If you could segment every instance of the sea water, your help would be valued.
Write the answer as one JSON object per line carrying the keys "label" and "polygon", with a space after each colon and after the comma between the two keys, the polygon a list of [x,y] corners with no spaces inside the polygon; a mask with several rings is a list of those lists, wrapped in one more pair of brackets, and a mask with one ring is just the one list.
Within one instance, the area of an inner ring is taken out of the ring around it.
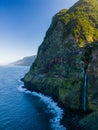
{"label": "sea water", "polygon": [[58,107],[57,103],[53,101],[51,97],[44,96],[43,94],[34,92],[31,92],[27,90],[22,88],[23,84],[19,79],[21,79],[29,69],[29,67],[17,67],[1,66],[0,69],[0,130],[65,130],[64,126],[62,126],[60,122],[63,116],[63,111],[62,109]]}

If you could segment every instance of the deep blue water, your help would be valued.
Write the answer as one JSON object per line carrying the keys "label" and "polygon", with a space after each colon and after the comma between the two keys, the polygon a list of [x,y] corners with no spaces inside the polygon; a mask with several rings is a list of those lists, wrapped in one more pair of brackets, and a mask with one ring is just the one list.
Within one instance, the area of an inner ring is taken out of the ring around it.
{"label": "deep blue water", "polygon": [[62,114],[63,112],[59,107],[58,108],[56,103],[54,103],[52,99],[48,97],[45,97],[44,95],[33,92],[32,93],[26,90],[23,90],[20,86],[23,84],[20,82],[19,81],[29,69],[30,68],[24,67],[0,67],[0,130],[66,130],[60,124],[60,119],[62,118]]}

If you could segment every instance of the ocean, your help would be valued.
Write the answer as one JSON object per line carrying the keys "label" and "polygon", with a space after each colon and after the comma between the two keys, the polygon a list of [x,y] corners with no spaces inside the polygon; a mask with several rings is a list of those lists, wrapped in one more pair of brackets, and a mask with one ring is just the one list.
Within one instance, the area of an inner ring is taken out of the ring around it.
{"label": "ocean", "polygon": [[29,69],[29,67],[18,66],[14,67],[16,66],[9,67],[11,66],[1,66],[0,69],[0,130],[66,130],[64,127],[60,122],[63,116],[63,110],[60,108],[59,108],[57,103],[53,101],[51,97],[44,96],[43,94],[34,92],[31,92],[27,90],[22,88],[23,84],[20,80],[25,74]]}

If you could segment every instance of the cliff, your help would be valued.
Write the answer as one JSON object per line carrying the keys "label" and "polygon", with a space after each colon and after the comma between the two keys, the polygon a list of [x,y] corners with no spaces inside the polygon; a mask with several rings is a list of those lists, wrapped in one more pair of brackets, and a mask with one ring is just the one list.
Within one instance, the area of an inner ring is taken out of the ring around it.
{"label": "cliff", "polygon": [[[84,129],[97,130],[98,128],[98,2],[97,0],[93,0],[93,2],[90,0],[80,0],[68,10],[65,9],[57,13],[53,18],[52,22],[40,47],[39,48],[36,60],[35,61],[32,65],[29,72],[25,75],[24,79],[24,83],[27,88],[32,91],[42,92],[43,94],[51,96],[60,103],[63,107],[71,110],[72,111],[84,110],[83,107],[84,101],[83,103],[84,80],[85,74],[87,75],[86,86],[86,110],[87,112],[91,111],[94,112],[90,114],[82,117],[82,118],[78,120],[77,124],[84,130]],[[93,121],[92,126],[88,125]]]}
{"label": "cliff", "polygon": [[16,61],[12,63],[9,64],[12,65],[18,66],[16,65],[21,66],[31,66],[34,61],[36,57],[36,55],[32,56],[24,57],[23,59]]}

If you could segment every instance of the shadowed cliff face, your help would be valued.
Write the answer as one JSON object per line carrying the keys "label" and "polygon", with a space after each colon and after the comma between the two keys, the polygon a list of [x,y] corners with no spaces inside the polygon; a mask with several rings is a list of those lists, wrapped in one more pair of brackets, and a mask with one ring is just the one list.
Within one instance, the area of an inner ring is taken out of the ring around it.
{"label": "shadowed cliff face", "polygon": [[[73,108],[79,108],[80,104],[79,99],[80,101],[80,88],[84,74],[83,63],[81,59],[82,52],[78,47],[72,34],[66,35],[64,37],[65,31],[64,33],[65,29],[64,24],[59,21],[57,21],[55,28],[54,26],[53,32],[49,35],[48,36],[46,35],[45,39],[41,46],[40,46],[37,58],[31,68],[29,73],[25,76],[25,81],[31,83],[32,89],[41,91],[52,96],[56,97],[57,101],[58,100],[67,106]],[[68,90],[72,89],[71,90],[71,91]],[[75,93],[76,97],[74,95]],[[54,92],[55,90],[55,94]],[[70,98],[69,96],[70,94]]]}
{"label": "shadowed cliff face", "polygon": [[83,103],[82,105],[82,100],[83,82],[85,71],[87,74],[87,110],[91,110],[96,111],[98,110],[98,42],[97,44],[98,38],[98,19],[97,21],[98,15],[98,1],[96,0],[93,1],[89,0],[81,0],[78,2],[71,8],[67,11],[66,9],[61,11],[54,16],[51,24],[50,27],[47,32],[43,42],[39,48],[37,57],[35,61],[31,67],[29,72],[25,75],[24,80],[25,86],[30,90],[44,93],[44,94],[52,96],[55,99],[62,104],[65,108],[69,108],[73,110],[75,110],[82,109]]}
{"label": "shadowed cliff face", "polygon": [[90,107],[90,105],[95,107],[96,110],[98,107],[98,47],[95,49],[94,49],[91,55],[92,59],[91,57],[91,62],[90,62],[87,70],[88,76],[88,102],[92,104],[88,104]]}

